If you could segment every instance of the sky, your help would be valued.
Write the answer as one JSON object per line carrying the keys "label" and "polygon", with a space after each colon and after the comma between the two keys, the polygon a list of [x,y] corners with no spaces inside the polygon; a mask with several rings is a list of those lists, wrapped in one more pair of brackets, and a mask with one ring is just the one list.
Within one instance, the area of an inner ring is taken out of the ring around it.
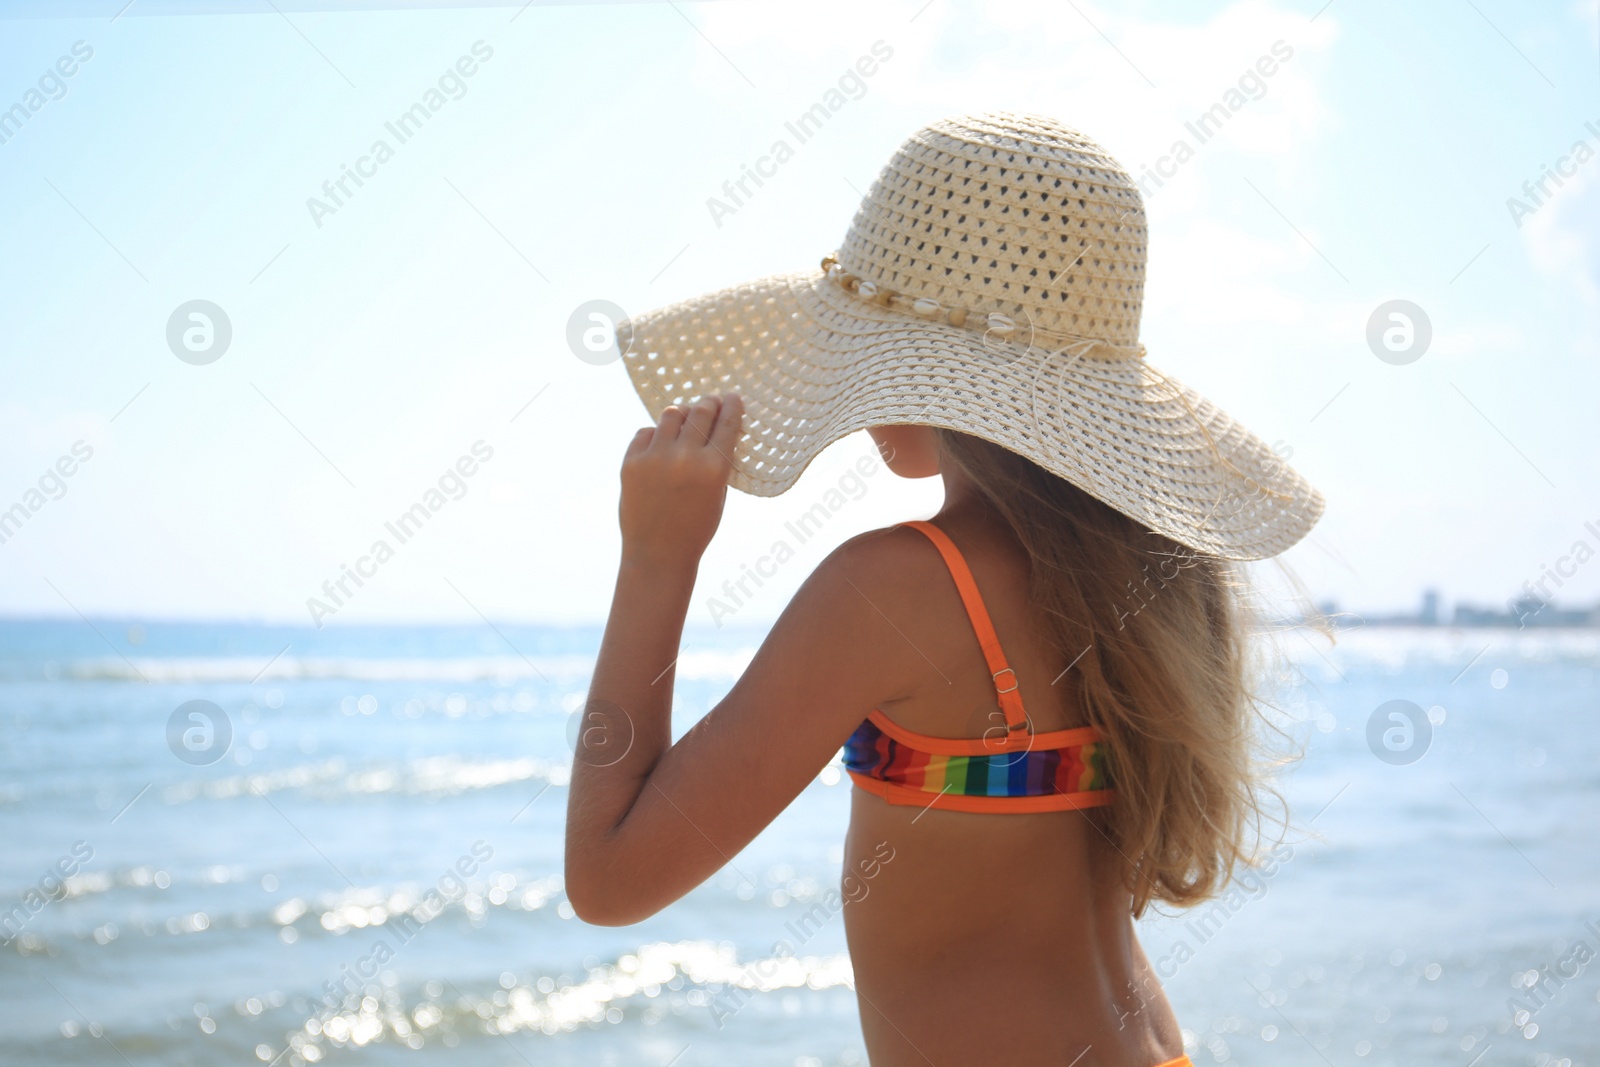
{"label": "sky", "polygon": [[[645,413],[620,365],[583,361],[567,342],[569,318],[593,299],[634,313],[753,278],[811,267],[836,246],[879,168],[913,130],[947,115],[991,109],[1039,112],[1085,131],[1145,182],[1150,235],[1142,337],[1154,365],[1200,390],[1270,443],[1328,497],[1326,517],[1282,562],[1313,596],[1359,612],[1403,611],[1434,586],[1446,600],[1499,604],[1560,564],[1559,603],[1600,600],[1599,332],[1600,64],[1595,3],[1429,2],[1048,3],[894,0],[548,5],[339,11],[317,4],[173,3],[0,4],[0,109],[37,103],[0,145],[0,508],[39,503],[0,546],[0,614],[28,616],[257,619],[293,623],[500,619],[567,624],[603,620],[615,575],[617,463]],[[826,551],[851,535],[935,510],[937,485],[895,479],[859,433],[836,444],[782,497],[731,495],[720,533],[703,560],[690,623],[716,623],[715,597],[744,623],[771,619]],[[890,53],[861,89],[744,204],[719,218],[706,204],[876,46]],[[307,606],[430,490],[447,502],[330,615]],[[1420,307],[1432,338],[1418,359],[1382,359],[1367,338],[1374,313],[1394,299]],[[191,301],[222,309],[231,337],[197,358],[182,340]],[[795,557],[735,606],[723,589],[783,539]],[[1201,144],[1186,127],[1244,79],[1247,102]],[[802,543],[784,526],[840,486],[848,493],[825,527]],[[403,144],[385,128],[433,89],[445,103]],[[335,201],[323,190],[349,168],[368,173]],[[1246,77],[1262,56],[1278,54],[1271,77]]]}

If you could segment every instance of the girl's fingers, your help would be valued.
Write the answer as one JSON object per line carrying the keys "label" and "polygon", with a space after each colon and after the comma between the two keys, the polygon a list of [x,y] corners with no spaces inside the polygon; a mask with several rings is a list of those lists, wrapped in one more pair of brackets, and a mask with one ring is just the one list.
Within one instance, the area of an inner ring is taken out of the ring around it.
{"label": "girl's fingers", "polygon": [[646,426],[638,430],[625,451],[625,458],[632,457],[647,449],[655,432],[655,426]]}
{"label": "girl's fingers", "polygon": [[675,405],[670,405],[663,410],[652,438],[652,445],[663,446],[673,443],[677,438],[684,421],[685,415],[683,409]]}
{"label": "girl's fingers", "polygon": [[702,446],[708,441],[713,426],[717,419],[720,402],[716,396],[708,396],[700,399],[690,408],[681,435],[687,445],[694,446]]}
{"label": "girl's fingers", "polygon": [[742,399],[735,393],[729,393],[724,398],[714,427],[707,441],[730,459],[741,429],[743,410]]}

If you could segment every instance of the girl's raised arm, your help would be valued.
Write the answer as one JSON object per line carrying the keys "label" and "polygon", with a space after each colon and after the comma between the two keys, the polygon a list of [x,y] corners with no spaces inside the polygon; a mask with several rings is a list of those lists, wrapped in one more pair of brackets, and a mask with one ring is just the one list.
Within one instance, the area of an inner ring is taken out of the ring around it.
{"label": "girl's raised arm", "polygon": [[701,555],[719,524],[743,405],[731,395],[664,410],[657,427],[642,429],[627,449],[622,468],[622,553],[615,593],[577,740],[567,815],[566,891],[578,916],[593,924],[620,925],[638,922],[678,899],[727,863],[815,777],[859,722],[880,702],[913,689],[919,677],[915,650],[893,639],[892,608],[897,598],[893,538],[865,535],[841,546],[807,579],[729,695],[675,745],[671,744],[673,669]]}

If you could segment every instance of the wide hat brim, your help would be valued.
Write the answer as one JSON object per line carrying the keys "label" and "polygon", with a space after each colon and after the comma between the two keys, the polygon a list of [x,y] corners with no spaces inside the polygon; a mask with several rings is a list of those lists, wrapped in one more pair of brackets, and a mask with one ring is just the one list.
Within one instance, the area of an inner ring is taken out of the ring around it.
{"label": "wide hat brim", "polygon": [[1298,543],[1324,511],[1323,497],[1264,443],[1203,397],[1138,358],[1105,358],[1093,351],[1062,351],[1062,342],[1031,335],[1025,323],[1008,340],[869,302],[816,270],[758,279],[648,312],[617,324],[616,335],[624,366],[653,420],[669,405],[731,391],[743,397],[746,415],[728,484],[756,496],[776,496],[793,486],[811,461],[830,444],[857,430],[891,424],[923,424],[970,433],[1017,452],[1150,528],[1196,551],[1235,560],[1267,559]]}

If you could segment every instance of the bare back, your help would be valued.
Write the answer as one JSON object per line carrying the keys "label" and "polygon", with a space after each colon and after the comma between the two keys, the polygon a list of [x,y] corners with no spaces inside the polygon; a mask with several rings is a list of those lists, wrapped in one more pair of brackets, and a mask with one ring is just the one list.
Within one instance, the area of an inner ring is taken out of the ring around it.
{"label": "bare back", "polygon": [[[1181,1053],[1179,1029],[1134,934],[1127,893],[1116,882],[1116,853],[1088,811],[1005,814],[917,809],[855,789],[845,855],[845,918],[866,1040],[874,1067],[904,1064],[1039,1063],[1149,1067]],[[884,533],[895,540],[914,581],[885,583],[907,602],[877,604],[927,661],[926,676],[900,699],[884,702],[881,712],[910,730],[942,737],[980,737],[997,722],[994,685],[951,579],[924,538],[906,530]],[[1028,560],[1020,544],[982,518],[947,515],[938,520],[967,559],[1012,666],[1036,732],[1084,726],[1072,705],[1070,671],[1041,638],[1041,626],[1027,602]]]}

